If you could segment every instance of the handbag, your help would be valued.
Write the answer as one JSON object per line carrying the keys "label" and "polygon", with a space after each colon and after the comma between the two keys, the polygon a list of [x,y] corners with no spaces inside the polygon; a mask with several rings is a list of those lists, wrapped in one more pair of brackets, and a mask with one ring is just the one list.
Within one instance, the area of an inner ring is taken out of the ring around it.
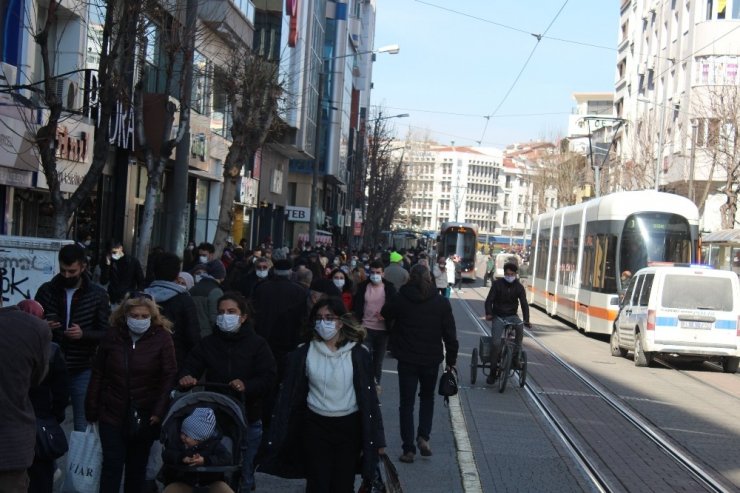
{"label": "handbag", "polygon": [[65,433],[54,417],[48,418],[37,418],[36,423],[36,435],[35,456],[40,459],[45,460],[52,460],[63,456],[68,451],[69,447]]}
{"label": "handbag", "polygon": [[84,432],[73,431],[70,436],[69,451],[67,458],[67,470],[62,491],[66,493],[99,493],[103,455],[97,425],[89,425]]}
{"label": "handbag", "polygon": [[448,404],[450,396],[455,396],[458,392],[458,386],[457,371],[453,366],[444,371],[440,378],[438,388],[438,394],[444,397],[445,404]]}
{"label": "handbag", "polygon": [[363,481],[357,493],[403,493],[398,473],[396,468],[387,454],[380,455],[374,478],[370,481]]}

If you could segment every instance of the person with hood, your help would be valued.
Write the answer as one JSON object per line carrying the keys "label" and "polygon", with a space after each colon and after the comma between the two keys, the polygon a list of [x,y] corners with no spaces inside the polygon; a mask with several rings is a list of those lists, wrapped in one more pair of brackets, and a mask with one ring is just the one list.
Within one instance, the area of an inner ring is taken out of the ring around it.
{"label": "person with hood", "polygon": [[[428,268],[418,264],[411,268],[409,281],[383,308],[380,312],[388,323],[393,351],[397,361],[400,401],[399,405],[400,425],[403,452],[399,461],[412,464],[418,447],[422,456],[431,456],[432,452],[429,444],[433,417],[435,392],[440,364],[445,359],[447,368],[455,368],[459,345],[456,334],[456,326],[449,300],[438,293]],[[414,441],[414,408],[417,389],[419,387],[419,422]]]}
{"label": "person with hood", "polygon": [[51,329],[54,341],[60,345],[67,365],[75,431],[85,431],[87,424],[85,413],[85,398],[91,374],[92,361],[100,342],[106,334],[109,327],[110,303],[105,289],[91,282],[85,272],[87,267],[84,249],[72,243],[61,248],[58,255],[60,273],[39,288],[34,299],[43,306],[48,325]]}
{"label": "person with hood", "polygon": [[370,271],[369,278],[358,286],[353,299],[353,311],[356,317],[367,330],[365,344],[370,350],[372,357],[377,390],[381,390],[380,386],[383,363],[388,344],[387,322],[381,315],[381,309],[396,293],[394,286],[391,282],[384,279],[384,271],[383,264],[379,261],[373,261],[369,266]]}
{"label": "person with hood", "polygon": [[111,327],[97,352],[85,402],[86,419],[93,424],[97,421],[103,454],[100,488],[100,492],[118,492],[125,469],[124,492],[131,493],[144,491],[146,468],[152,445],[159,435],[160,424],[165,415],[177,373],[174,344],[170,332],[171,323],[163,316],[150,295],[142,292],[135,292],[126,296],[111,316]]}
{"label": "person with hood", "polygon": [[161,308],[162,313],[172,324],[172,333],[178,368],[182,366],[185,358],[190,351],[200,340],[201,336],[197,310],[194,301],[185,287],[176,282],[180,274],[181,261],[178,256],[173,253],[166,252],[162,254],[154,268],[154,275],[155,279],[152,284],[143,291],[150,295]]}
{"label": "person with hood", "polygon": [[385,269],[384,278],[388,281],[392,283],[397,292],[400,288],[400,287],[407,283],[409,279],[409,273],[403,266],[404,256],[395,251],[390,253],[390,264]]}
{"label": "person with hood", "polygon": [[[518,268],[516,263],[508,262],[504,266],[504,277],[496,280],[492,284],[484,304],[486,320],[492,321],[492,340],[491,361],[498,363],[501,347],[501,340],[504,328],[507,323],[514,323],[516,328],[516,351],[513,366],[519,366],[519,352],[523,337],[523,328],[517,315],[520,304],[525,326],[530,327],[530,320],[529,307],[524,286],[520,283],[517,277]],[[497,376],[497,371],[492,371],[487,378],[487,384],[493,384]]]}
{"label": "person with hood", "polygon": [[365,332],[348,311],[339,297],[321,298],[313,307],[309,316],[310,341],[291,353],[267,442],[266,456],[260,467],[262,472],[288,478],[307,478],[306,493],[354,492],[355,476],[359,471],[364,481],[371,481],[375,476],[379,455],[385,453],[385,440],[381,410],[377,395],[373,388],[373,369],[370,354],[362,342]]}
{"label": "person with hood", "polygon": [[238,398],[244,397],[246,406],[247,429],[246,436],[242,443],[242,484],[246,491],[252,489],[255,483],[253,462],[262,437],[262,399],[270,391],[276,376],[276,366],[274,357],[266,340],[255,332],[253,326],[253,312],[246,299],[236,292],[227,292],[217,302],[218,313],[215,331],[201,340],[187,357],[180,373],[179,385],[183,388],[189,388],[196,385],[201,377],[206,373],[206,382],[229,384],[232,395]]}
{"label": "person with hood", "polygon": [[217,301],[224,293],[221,284],[226,275],[224,266],[220,260],[216,259],[204,264],[198,264],[192,271],[195,283],[194,287],[189,291],[195,304],[197,312],[197,317],[200,328],[201,337],[204,337],[212,332],[216,322],[217,314]]}

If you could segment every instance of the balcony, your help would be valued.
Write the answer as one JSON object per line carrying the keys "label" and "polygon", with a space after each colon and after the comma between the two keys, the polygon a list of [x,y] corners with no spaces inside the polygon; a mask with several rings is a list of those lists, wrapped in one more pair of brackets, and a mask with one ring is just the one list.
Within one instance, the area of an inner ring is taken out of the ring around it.
{"label": "balcony", "polygon": [[233,46],[244,44],[251,48],[254,35],[254,28],[255,6],[251,0],[205,0],[199,3],[198,14],[203,23],[215,31],[229,44]]}

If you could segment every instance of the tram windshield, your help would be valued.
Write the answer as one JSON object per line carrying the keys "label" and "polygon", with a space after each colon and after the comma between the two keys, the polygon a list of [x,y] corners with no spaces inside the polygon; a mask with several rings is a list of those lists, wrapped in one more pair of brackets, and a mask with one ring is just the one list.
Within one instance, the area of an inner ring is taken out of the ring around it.
{"label": "tram windshield", "polygon": [[622,232],[620,252],[620,272],[629,271],[632,275],[641,268],[647,266],[648,262],[665,262],[688,263],[692,262],[692,249],[691,232],[687,219],[679,215],[667,213],[640,213],[628,216]]}
{"label": "tram windshield", "polygon": [[463,261],[469,261],[475,258],[476,239],[476,235],[474,231],[468,228],[464,228],[452,227],[443,232],[441,236],[441,241],[440,256],[449,257],[453,255],[457,255],[461,257]]}

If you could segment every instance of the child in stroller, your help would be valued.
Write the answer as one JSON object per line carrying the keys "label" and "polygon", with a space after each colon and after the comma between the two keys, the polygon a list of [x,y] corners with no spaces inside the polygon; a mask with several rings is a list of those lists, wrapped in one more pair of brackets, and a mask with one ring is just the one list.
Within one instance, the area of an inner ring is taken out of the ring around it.
{"label": "child in stroller", "polygon": [[191,492],[232,493],[238,490],[241,466],[240,446],[245,426],[243,413],[238,404],[228,397],[212,392],[205,391],[181,395],[172,405],[163,423],[161,439],[163,446],[162,456],[164,464],[158,479],[166,485],[165,493]]}

